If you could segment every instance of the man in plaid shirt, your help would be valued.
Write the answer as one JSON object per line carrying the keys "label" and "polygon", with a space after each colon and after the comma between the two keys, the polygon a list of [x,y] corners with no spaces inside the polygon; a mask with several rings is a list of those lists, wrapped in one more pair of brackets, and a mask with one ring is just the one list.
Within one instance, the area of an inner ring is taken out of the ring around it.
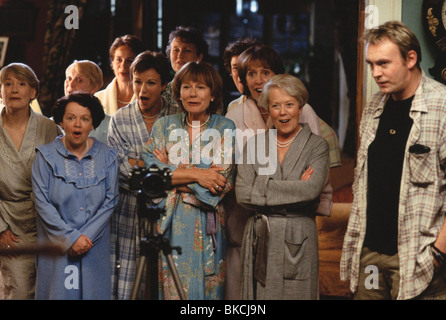
{"label": "man in plaid shirt", "polygon": [[371,68],[372,74],[380,89],[364,109],[360,126],[360,143],[353,187],[354,198],[347,231],[345,236],[341,261],[341,280],[349,280],[354,299],[446,299],[446,269],[442,265],[446,251],[445,199],[446,191],[446,87],[426,76],[420,67],[421,53],[419,42],[413,32],[400,22],[391,21],[365,32],[364,39],[367,44],[367,62]]}

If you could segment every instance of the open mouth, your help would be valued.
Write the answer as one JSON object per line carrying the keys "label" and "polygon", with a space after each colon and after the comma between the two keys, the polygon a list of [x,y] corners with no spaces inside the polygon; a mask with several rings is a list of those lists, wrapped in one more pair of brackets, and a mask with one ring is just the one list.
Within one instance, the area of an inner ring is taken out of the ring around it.
{"label": "open mouth", "polygon": [[147,97],[142,96],[141,95],[140,100],[146,102],[144,101],[149,101],[149,98]]}
{"label": "open mouth", "polygon": [[74,131],[76,132],[73,132],[73,136],[76,138],[80,138],[82,134],[82,133],[78,131]]}
{"label": "open mouth", "polygon": [[291,119],[286,119],[284,120],[279,120],[280,123],[285,124],[289,122],[290,120]]}

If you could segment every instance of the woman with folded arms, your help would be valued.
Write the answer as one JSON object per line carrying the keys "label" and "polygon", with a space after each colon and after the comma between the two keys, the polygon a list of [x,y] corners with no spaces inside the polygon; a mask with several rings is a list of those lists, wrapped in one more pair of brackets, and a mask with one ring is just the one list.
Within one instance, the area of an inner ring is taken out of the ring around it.
{"label": "woman with folded arms", "polygon": [[[173,93],[179,105],[184,112],[161,118],[155,122],[150,138],[143,152],[143,159],[147,168],[154,164],[161,169],[168,168],[172,171],[172,188],[158,205],[166,208],[166,214],[160,222],[160,228],[172,245],[182,247],[182,254],[172,253],[183,287],[186,298],[190,300],[210,300],[223,299],[226,267],[225,262],[226,239],[225,230],[225,215],[221,201],[228,191],[232,189],[234,164],[233,157],[233,148],[224,148],[225,144],[234,145],[229,141],[225,141],[225,130],[235,130],[234,122],[214,112],[222,106],[222,80],[218,73],[210,64],[203,62],[189,62],[176,73],[173,83]],[[160,299],[178,299],[178,294],[172,277],[163,258],[160,281],[162,290]],[[184,146],[185,153],[178,154],[178,145]],[[171,137],[172,132],[181,133],[179,137]],[[213,152],[209,152],[209,140],[213,142],[212,148]],[[215,138],[216,133],[222,138]],[[203,151],[206,147],[208,152]]]}
{"label": "woman with folded arms", "polygon": [[[277,133],[275,146],[276,150],[267,150],[271,154],[276,154],[277,163],[275,173],[268,175],[262,173],[263,165],[257,161],[247,161],[238,165],[235,191],[237,202],[252,213],[247,222],[241,247],[242,273],[241,299],[257,300],[268,299],[317,299],[318,287],[318,256],[317,233],[315,218],[320,196],[328,173],[328,144],[323,138],[312,133],[307,123],[299,123],[302,110],[308,99],[308,92],[300,80],[290,75],[283,74],[272,77],[264,87],[259,99],[259,105],[267,110],[272,123],[272,127]],[[265,139],[265,146],[269,146],[269,139],[275,139],[273,134],[259,134],[251,139]],[[244,148],[244,159],[258,159]]]}

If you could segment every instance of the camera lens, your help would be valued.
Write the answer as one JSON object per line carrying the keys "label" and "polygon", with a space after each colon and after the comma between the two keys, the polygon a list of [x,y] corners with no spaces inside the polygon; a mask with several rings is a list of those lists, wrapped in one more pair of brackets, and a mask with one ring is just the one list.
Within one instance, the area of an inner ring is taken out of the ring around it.
{"label": "camera lens", "polygon": [[158,197],[163,195],[164,193],[164,183],[162,178],[160,175],[152,173],[148,173],[145,177],[142,183],[142,191],[149,197]]}

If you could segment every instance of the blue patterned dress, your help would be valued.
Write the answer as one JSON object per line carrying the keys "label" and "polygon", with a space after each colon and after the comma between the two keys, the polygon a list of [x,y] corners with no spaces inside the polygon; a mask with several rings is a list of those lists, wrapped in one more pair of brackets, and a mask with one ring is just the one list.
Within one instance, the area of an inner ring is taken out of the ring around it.
{"label": "blue patterned dress", "polygon": [[[226,177],[227,183],[222,193],[217,195],[211,193],[208,189],[204,188],[197,183],[188,184],[193,193],[180,192],[175,188],[167,192],[167,196],[159,203],[159,207],[165,207],[166,212],[159,222],[159,232],[163,233],[173,247],[179,245],[182,249],[182,255],[173,250],[172,256],[183,287],[188,300],[207,300],[224,299],[226,237],[225,232],[225,214],[221,201],[223,197],[233,186],[234,164],[233,137],[224,133],[232,133],[236,126],[232,121],[220,115],[212,114],[209,120],[201,129],[202,134],[193,141],[190,147],[184,113],[158,119],[154,124],[150,138],[143,152],[143,158],[147,167],[155,164],[161,169],[168,167],[173,171],[179,168],[187,168],[196,167],[204,169],[214,166],[225,168],[221,173]],[[160,272],[160,299],[179,299],[178,294],[164,256],[161,261]],[[153,153],[155,149],[161,150],[166,149],[169,159],[169,163],[165,164],[156,159]],[[222,139],[211,138],[206,141],[206,133],[215,134]],[[186,146],[183,153],[177,153],[179,145]],[[193,151],[200,150],[200,155],[198,160]],[[179,139],[169,135],[179,133]]]}

